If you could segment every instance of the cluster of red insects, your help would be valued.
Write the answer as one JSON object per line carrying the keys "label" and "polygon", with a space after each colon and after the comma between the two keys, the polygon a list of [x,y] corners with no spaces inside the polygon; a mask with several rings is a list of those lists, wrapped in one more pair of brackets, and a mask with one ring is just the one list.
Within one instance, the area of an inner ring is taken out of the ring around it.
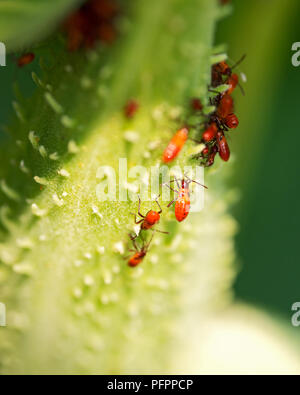
{"label": "cluster of red insects", "polygon": [[[239,82],[239,78],[237,74],[233,73],[233,69],[243,61],[244,55],[241,60],[232,67],[223,61],[212,66],[212,83],[209,91],[217,95],[210,99],[210,104],[217,109],[207,117],[202,114],[203,106],[200,100],[196,98],[192,100],[191,105],[193,111],[205,117],[204,131],[200,131],[201,135],[201,141],[196,141],[205,145],[204,149],[195,157],[201,159],[201,164],[206,167],[213,166],[217,152],[223,161],[228,161],[230,157],[230,149],[226,138],[225,133],[231,129],[235,129],[239,125],[239,121],[237,117],[234,113],[234,101],[231,95],[238,85],[243,90]],[[179,154],[189,137],[190,126],[186,126],[178,131],[174,136],[165,150],[163,156],[163,162],[168,163],[175,159]],[[230,86],[225,92],[219,93],[213,89],[224,84]]]}
{"label": "cluster of red insects", "polygon": [[68,48],[71,51],[76,51],[82,48],[88,49],[93,47],[99,41],[108,44],[110,44],[115,41],[117,34],[115,23],[115,19],[119,13],[119,8],[115,0],[89,0],[69,17],[65,23],[64,27],[67,34]]}
{"label": "cluster of red insects", "polygon": [[[239,122],[237,117],[234,113],[234,102],[231,95],[238,85],[243,90],[239,83],[239,78],[237,74],[233,73],[233,69],[241,63],[244,57],[231,68],[225,61],[223,61],[212,66],[212,82],[209,91],[217,94],[210,100],[210,104],[217,108],[214,112],[206,117],[205,128],[201,131],[202,135],[201,141],[205,146],[201,153],[195,157],[200,159],[202,165],[206,167],[213,166],[216,156],[218,152],[220,157],[223,161],[228,161],[230,157],[230,151],[225,134],[229,129],[234,129],[238,126]],[[177,184],[178,190],[173,189],[170,184],[163,184],[176,193],[177,198],[168,204],[169,208],[175,201],[175,216],[178,222],[184,221],[187,217],[190,211],[190,194],[189,187],[191,183],[196,183],[206,188],[206,187],[185,176],[181,181],[177,179],[170,181]],[[189,137],[190,131],[190,127],[186,126],[177,131],[165,149],[162,157],[162,161],[167,164],[177,158]],[[141,217],[138,221],[135,214],[135,224],[141,224],[141,231],[154,230],[162,233],[166,233],[154,229],[155,225],[160,221],[162,210],[157,199],[156,202],[159,208],[159,211],[150,210],[145,216],[141,212],[141,201],[139,197],[138,215]],[[146,256],[153,238],[154,233],[147,245],[143,240],[143,245],[139,248],[136,242],[137,236],[129,235],[134,247],[134,255],[129,259],[128,264],[131,267],[135,267],[141,263]],[[124,109],[125,117],[132,118],[138,109],[138,103],[132,100],[127,103]],[[203,106],[200,100],[196,98],[191,101],[192,110],[202,115]],[[224,84],[229,86],[225,92],[221,93],[214,91],[217,87]]]}
{"label": "cluster of red insects", "polygon": [[[67,35],[67,44],[69,51],[76,51],[82,48],[91,50],[98,41],[108,44],[110,44],[114,42],[117,36],[117,31],[115,25],[115,20],[119,13],[119,7],[115,0],[88,0],[76,11],[68,17],[64,24],[64,29]],[[33,62],[35,58],[35,54],[31,52],[22,54],[16,61],[18,66],[21,68]]]}
{"label": "cluster of red insects", "polygon": [[233,69],[239,65],[243,61],[245,56],[243,56],[232,68],[224,61],[212,66],[212,87],[211,92],[214,92],[213,88],[216,88],[224,83],[230,87],[225,92],[221,93],[216,92],[216,96],[210,99],[210,104],[216,108],[215,112],[209,115],[205,124],[205,129],[202,135],[202,141],[200,141],[206,145],[202,152],[197,156],[201,158],[201,164],[207,167],[211,167],[214,163],[217,152],[221,159],[227,162],[230,157],[230,150],[225,133],[232,129],[236,129],[239,125],[239,121],[237,117],[234,113],[234,102],[232,94],[238,85],[243,93],[243,89],[239,82],[239,76],[233,72]]}

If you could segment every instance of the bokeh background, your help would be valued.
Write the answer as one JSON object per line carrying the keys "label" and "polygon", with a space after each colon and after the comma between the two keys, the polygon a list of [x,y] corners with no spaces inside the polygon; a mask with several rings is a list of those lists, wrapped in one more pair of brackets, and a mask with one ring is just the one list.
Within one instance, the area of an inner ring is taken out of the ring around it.
{"label": "bokeh background", "polygon": [[[293,67],[291,63],[292,43],[300,40],[300,2],[296,0],[256,0],[248,1],[234,0],[233,4],[234,10],[233,14],[219,23],[215,41],[220,44],[226,43],[233,62],[246,53],[247,57],[240,69],[247,75],[246,96],[238,92],[236,96],[236,111],[240,119],[240,127],[234,133],[231,144],[235,157],[235,168],[230,184],[240,191],[240,199],[233,209],[233,213],[239,224],[240,228],[236,241],[236,248],[239,259],[239,273],[234,286],[234,290],[236,299],[262,309],[282,323],[291,336],[300,337],[300,328],[293,328],[290,322],[292,314],[291,307],[294,302],[300,301],[300,284],[299,235],[300,211],[298,203],[300,166],[299,162],[300,134],[298,129],[299,105],[300,68]],[[11,56],[8,60],[8,67],[1,69],[0,78],[1,93],[0,98],[0,125],[5,125],[12,115],[13,85],[17,79],[29,97],[34,88],[30,75],[32,68],[28,73],[18,70]],[[0,135],[1,144],[5,144],[5,133],[1,128]]]}

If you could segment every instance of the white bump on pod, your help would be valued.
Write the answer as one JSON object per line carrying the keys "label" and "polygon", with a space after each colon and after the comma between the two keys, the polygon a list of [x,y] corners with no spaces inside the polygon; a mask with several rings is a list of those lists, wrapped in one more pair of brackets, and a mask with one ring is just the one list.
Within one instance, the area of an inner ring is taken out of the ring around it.
{"label": "white bump on pod", "polygon": [[13,251],[10,250],[6,248],[2,248],[1,244],[0,247],[0,257],[1,261],[7,265],[12,265],[16,262],[18,258],[17,253],[17,249],[16,249]]}
{"label": "white bump on pod", "polygon": [[138,193],[139,189],[138,185],[126,182],[123,185],[124,188],[132,192],[133,193]]}
{"label": "white bump on pod", "polygon": [[50,92],[46,92],[44,96],[46,100],[46,101],[53,110],[55,112],[58,114],[60,114],[64,112],[63,108],[57,101]]}
{"label": "white bump on pod", "polygon": [[106,269],[103,273],[103,279],[105,284],[108,285],[112,283],[112,279],[113,279],[111,272],[107,270]]}
{"label": "white bump on pod", "polygon": [[46,178],[38,177],[40,176],[36,176],[33,178],[35,182],[41,185],[46,186],[49,184],[48,180]]}
{"label": "white bump on pod", "polygon": [[55,205],[59,207],[62,207],[64,204],[64,200],[59,198],[57,194],[53,194],[52,197],[53,200]]}
{"label": "white bump on pod", "polygon": [[74,140],[70,140],[68,144],[68,152],[71,154],[78,154],[76,153],[80,152],[80,148],[79,148]]}
{"label": "white bump on pod", "polygon": [[120,266],[116,264],[112,267],[112,271],[115,275],[116,274],[120,273]]}
{"label": "white bump on pod", "polygon": [[247,81],[247,75],[246,74],[242,72],[243,73],[240,73],[241,78],[244,83],[248,82]]}
{"label": "white bump on pod", "polygon": [[48,214],[48,210],[47,209],[43,209],[39,208],[37,204],[33,203],[31,206],[31,208],[33,215],[37,216],[38,217],[43,217],[47,215]]}
{"label": "white bump on pod", "polygon": [[35,133],[34,131],[30,131],[28,137],[28,138],[34,149],[38,150],[39,148],[39,138]]}
{"label": "white bump on pod", "polygon": [[73,292],[73,296],[77,299],[79,299],[83,296],[83,292],[81,288],[77,287],[75,289],[74,287],[72,294]]}
{"label": "white bump on pod", "polygon": [[155,108],[152,113],[152,117],[155,121],[159,121],[163,119],[165,112],[164,106],[159,106]]}
{"label": "white bump on pod", "polygon": [[24,116],[21,109],[20,104],[15,101],[13,101],[13,107],[15,111],[17,116],[21,122],[24,122],[25,121]]}
{"label": "white bump on pod", "polygon": [[29,174],[30,172],[30,171],[25,165],[25,163],[23,159],[20,163],[20,167],[19,165],[21,171],[26,174]]}
{"label": "white bump on pod", "polygon": [[100,298],[100,299],[102,303],[103,304],[105,305],[109,303],[109,299],[108,295],[104,294],[102,294]]}
{"label": "white bump on pod", "polygon": [[183,109],[180,107],[172,107],[169,111],[169,115],[172,120],[176,120],[177,119],[182,115]]}
{"label": "white bump on pod", "polygon": [[39,78],[35,72],[32,72],[31,75],[33,80],[38,87],[40,87],[44,88],[44,85],[40,78]]}
{"label": "white bump on pod", "polygon": [[139,267],[135,268],[135,270],[131,271],[130,276],[132,277],[130,278],[136,279],[140,278],[144,273],[144,269],[142,267]]}
{"label": "white bump on pod", "polygon": [[46,148],[42,145],[38,147],[40,148],[38,149],[40,154],[43,158],[46,158],[48,156]]}
{"label": "white bump on pod", "polygon": [[93,277],[90,275],[86,275],[84,278],[84,284],[89,287],[93,286],[95,282]]}
{"label": "white bump on pod", "polygon": [[49,157],[50,159],[54,161],[58,161],[60,158],[57,152],[55,152],[49,155]]}
{"label": "white bump on pod", "polygon": [[125,252],[125,247],[123,242],[122,241],[118,241],[120,242],[115,243],[113,247],[113,248],[115,252],[121,254],[122,256]]}
{"label": "white bump on pod", "polygon": [[151,151],[154,151],[159,148],[161,144],[161,140],[153,140],[155,141],[151,141],[148,145],[148,149]]}
{"label": "white bump on pod", "polygon": [[61,169],[56,172],[61,176],[65,178],[69,178],[70,177],[70,173],[66,170],[65,169]]}
{"label": "white bump on pod", "polygon": [[150,257],[150,262],[153,264],[157,264],[159,262],[159,258],[158,255],[154,254],[153,253]]}
{"label": "white bump on pod", "polygon": [[101,219],[103,219],[103,215],[99,212],[99,210],[97,206],[93,205],[92,208],[93,214],[94,214],[100,218]]}
{"label": "white bump on pod", "polygon": [[31,264],[29,263],[21,263],[13,265],[13,269],[15,273],[27,275],[31,275],[33,272],[33,268]]}
{"label": "white bump on pod", "polygon": [[19,247],[23,249],[32,249],[34,247],[34,243],[30,238],[26,237],[22,238],[18,238],[16,241],[16,242],[18,246]]}
{"label": "white bump on pod", "polygon": [[103,255],[105,252],[105,247],[103,246],[98,246],[97,248],[97,252],[101,255]]}
{"label": "white bump on pod", "polygon": [[5,195],[10,199],[16,202],[20,201],[21,199],[19,195],[15,190],[8,186],[5,180],[1,180],[0,183],[0,188]]}
{"label": "white bump on pod", "polygon": [[138,237],[141,231],[141,226],[139,225],[134,225],[133,229],[135,234],[136,234]]}
{"label": "white bump on pod", "polygon": [[140,137],[139,133],[135,131],[133,131],[129,130],[125,132],[123,136],[125,140],[131,143],[137,143],[139,141]]}
{"label": "white bump on pod", "polygon": [[73,119],[67,115],[63,115],[61,118],[61,122],[64,127],[69,128],[73,128],[75,125],[75,120]]}

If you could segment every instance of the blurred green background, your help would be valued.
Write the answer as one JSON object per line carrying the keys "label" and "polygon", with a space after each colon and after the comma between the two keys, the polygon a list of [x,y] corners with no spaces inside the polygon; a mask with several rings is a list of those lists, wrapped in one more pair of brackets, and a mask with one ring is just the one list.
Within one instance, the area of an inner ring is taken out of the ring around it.
{"label": "blurred green background", "polygon": [[[242,97],[240,92],[236,92],[236,108],[241,124],[237,131],[232,132],[232,150],[235,155],[235,170],[232,185],[241,191],[241,199],[234,209],[234,214],[240,225],[240,231],[236,241],[237,249],[240,260],[240,272],[235,285],[235,290],[237,298],[265,308],[289,320],[291,316],[291,304],[300,300],[300,267],[298,255],[298,243],[300,213],[297,200],[300,189],[298,181],[300,136],[298,129],[298,88],[300,84],[300,68],[294,68],[291,63],[291,47],[293,42],[300,41],[300,28],[298,19],[300,14],[300,2],[296,0],[261,0],[243,1],[233,1],[234,13],[219,24],[217,34],[217,43],[228,43],[228,52],[233,60],[238,60],[244,52],[248,56],[241,68],[246,74],[249,82],[245,85],[246,96]],[[8,57],[8,67],[1,68],[0,79],[1,92],[0,101],[0,125],[4,125],[12,114],[13,82],[19,80],[29,96],[34,88],[30,73],[26,68],[18,71],[12,57]],[[1,129],[0,140],[5,139],[5,134]]]}

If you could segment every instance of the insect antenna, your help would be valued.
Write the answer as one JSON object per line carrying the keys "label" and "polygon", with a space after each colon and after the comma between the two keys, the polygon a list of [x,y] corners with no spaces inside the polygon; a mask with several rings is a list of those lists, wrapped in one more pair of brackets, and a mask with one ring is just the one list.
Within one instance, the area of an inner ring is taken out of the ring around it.
{"label": "insect antenna", "polygon": [[245,59],[247,55],[245,54],[231,67],[231,71],[232,70],[239,66]]}
{"label": "insect antenna", "polygon": [[186,174],[185,176],[186,180],[187,178],[188,184],[193,183],[197,184],[201,186],[206,189],[208,189],[208,187],[194,180],[191,180]]}

